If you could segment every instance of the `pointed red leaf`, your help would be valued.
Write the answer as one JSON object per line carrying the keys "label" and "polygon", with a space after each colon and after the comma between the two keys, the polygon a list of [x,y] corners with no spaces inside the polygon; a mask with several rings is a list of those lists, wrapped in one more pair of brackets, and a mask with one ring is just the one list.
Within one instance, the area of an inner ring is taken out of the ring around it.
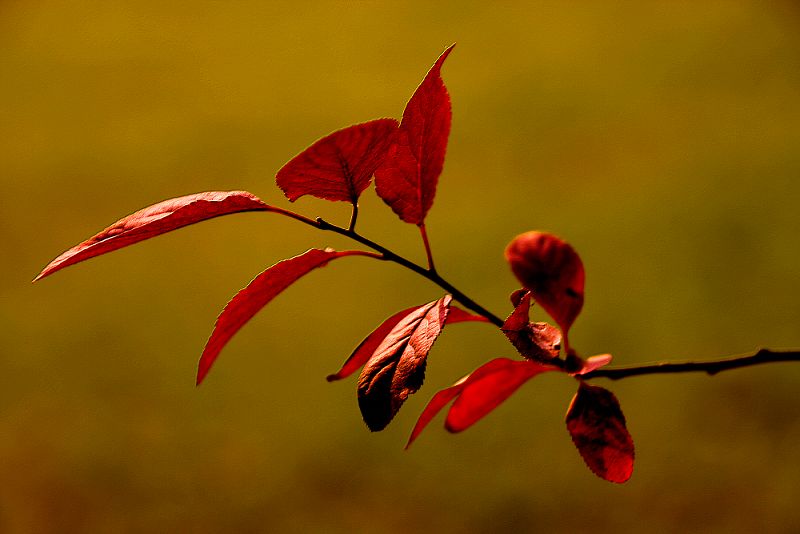
{"label": "pointed red leaf", "polygon": [[554,319],[561,328],[565,336],[583,306],[585,272],[579,256],[570,245],[554,235],[533,231],[518,235],[506,248],[505,254],[513,272],[524,286],[532,292],[533,297]]}
{"label": "pointed red leaf", "polygon": [[503,365],[498,364],[489,372],[482,373],[476,377],[470,376],[463,385],[462,390],[449,410],[446,420],[445,426],[448,431],[455,433],[465,430],[496,408],[526,382],[532,378],[544,372],[558,370],[553,366],[531,361],[505,360]]}
{"label": "pointed red leaf", "polygon": [[397,120],[386,118],[350,126],[332,133],[314,143],[283,166],[277,174],[276,181],[289,200],[293,201],[307,194],[326,200],[356,202],[360,194],[367,188],[376,169],[382,162],[394,138],[398,125]]}
{"label": "pointed red leaf", "polygon": [[544,322],[530,323],[529,318],[529,312],[531,296],[530,292],[526,291],[519,299],[513,298],[518,301],[514,310],[504,323],[501,329],[521,355],[528,359],[536,361],[546,361],[558,357],[561,343],[561,332],[555,327]]}
{"label": "pointed red leaf", "polygon": [[465,378],[452,386],[439,391],[432,397],[419,417],[405,447],[407,450],[428,424],[438,413],[445,406],[460,393]]}
{"label": "pointed red leaf", "polygon": [[489,323],[490,321],[482,315],[472,314],[453,305],[451,305],[450,310],[447,316],[446,325],[464,322],[480,322]]}
{"label": "pointed red leaf", "polygon": [[478,368],[468,375],[463,377],[453,385],[436,393],[425,407],[416,424],[407,443],[406,447],[407,449],[432,419],[437,415],[439,411],[458,395],[468,383],[474,382],[494,373],[506,368],[512,360],[505,358],[499,358],[490,361]]}
{"label": "pointed red leaf", "polygon": [[382,430],[394,417],[408,396],[418,390],[423,381],[428,353],[445,324],[451,300],[450,294],[438,300],[417,308],[399,321],[379,345],[363,368],[358,381],[358,400],[362,415],[368,427],[373,431]]}
{"label": "pointed red leaf", "polygon": [[442,172],[451,123],[451,105],[450,98],[441,76],[441,66],[455,45],[452,45],[442,53],[406,105],[396,138],[383,163],[375,172],[376,190],[378,194],[404,222],[421,225],[433,203],[439,176]]}
{"label": "pointed red leaf", "polygon": [[366,254],[360,251],[335,251],[331,249],[311,249],[302,254],[279,262],[260,274],[243,289],[239,291],[227,305],[217,319],[214,329],[204,349],[198,365],[197,384],[202,382],[221,351],[230,339],[237,333],[239,329],[276,296],[301,277],[314,269],[325,266],[329,261],[340,257]]}
{"label": "pointed red leaf", "polygon": [[[401,311],[388,318],[377,328],[359,343],[337,373],[329,375],[325,378],[330,382],[346,378],[359,369],[366,363],[381,343],[400,320],[417,308],[413,307]],[[468,321],[483,322],[489,322],[485,317],[471,314],[455,306],[451,306],[445,324],[451,324]]]}
{"label": "pointed red leaf", "polygon": [[602,354],[589,357],[583,362],[583,367],[578,371],[572,374],[579,376],[587,374],[609,364],[612,360],[612,354]]}
{"label": "pointed red leaf", "polygon": [[606,389],[581,383],[578,391],[571,403],[566,416],[566,424],[573,441],[588,467],[598,476],[606,480],[617,483],[625,483],[632,474],[634,462],[634,443],[627,430],[624,416],[616,397]]}
{"label": "pointed red leaf", "polygon": [[205,192],[166,200],[138,211],[116,222],[96,235],[68,250],[49,263],[34,280],[38,280],[68,266],[88,259],[197,222],[228,214],[247,211],[268,211],[271,207],[250,193],[242,191],[229,191],[227,192]]}

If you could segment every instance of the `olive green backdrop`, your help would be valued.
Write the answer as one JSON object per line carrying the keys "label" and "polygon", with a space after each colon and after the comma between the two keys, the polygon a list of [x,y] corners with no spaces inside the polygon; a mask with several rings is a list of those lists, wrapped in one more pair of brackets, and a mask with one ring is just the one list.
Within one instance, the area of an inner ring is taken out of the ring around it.
{"label": "olive green backdrop", "polygon": [[[129,212],[166,198],[207,190],[246,189],[279,206],[289,206],[273,183],[276,170],[316,138],[352,123],[401,114],[406,101],[441,50],[458,41],[443,73],[454,103],[453,127],[445,168],[427,224],[437,263],[445,277],[499,315],[506,315],[515,281],[501,255],[511,237],[529,229],[551,230],[574,244],[587,266],[587,306],[573,328],[573,342],[584,354],[611,352],[621,365],[666,358],[709,358],[767,347],[800,347],[800,184],[800,8],[789,2],[540,3],[52,2],[0,2],[0,240],[0,532],[632,532],[797,532],[800,528],[800,364],[779,364],[721,374],[642,377],[609,384],[621,402],[638,449],[635,476],[623,487],[602,482],[585,469],[562,424],[575,383],[562,376],[540,376],[473,429],[457,436],[446,433],[439,418],[407,453],[402,445],[429,396],[489,359],[514,353],[491,326],[461,324],[445,330],[430,356],[427,382],[384,433],[370,434],[359,417],[354,381],[325,383],[361,337],[394,311],[440,297],[440,289],[396,266],[361,258],[346,258],[306,277],[264,309],[227,347],[203,387],[194,388],[195,365],[218,312],[236,291],[274,262],[316,246],[350,247],[345,240],[269,214],[241,214],[210,221],[74,266],[33,286],[29,282],[51,258]],[[367,235],[423,262],[419,236],[369,191],[363,196],[359,228]],[[348,206],[303,198],[294,208],[345,223]]]}

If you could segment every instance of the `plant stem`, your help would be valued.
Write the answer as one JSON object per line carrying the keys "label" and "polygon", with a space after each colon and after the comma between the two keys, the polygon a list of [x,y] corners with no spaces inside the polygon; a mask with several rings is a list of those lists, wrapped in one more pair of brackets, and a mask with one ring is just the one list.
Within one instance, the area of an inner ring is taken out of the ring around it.
{"label": "plant stem", "polygon": [[723,371],[745,367],[758,364],[779,362],[800,361],[800,350],[777,350],[761,349],[754,353],[742,355],[723,359],[706,361],[664,362],[623,367],[598,369],[579,377],[584,380],[598,378],[608,378],[613,380],[642,375],[693,372],[704,372],[710,375]]}
{"label": "plant stem", "polygon": [[425,223],[419,225],[419,227],[426,253],[429,271],[436,273],[430,245],[426,230]]}
{"label": "plant stem", "polygon": [[354,232],[358,214],[358,206],[357,201],[353,201],[353,207],[350,220],[348,227],[348,231]]}
{"label": "plant stem", "polygon": [[[271,206],[267,211],[279,213],[321,230],[334,232],[349,238],[376,251],[378,254],[363,252],[365,256],[396,263],[424,277],[451,294],[456,301],[487,319],[498,328],[502,327],[504,321],[477,303],[444,279],[435,271],[424,226],[420,226],[428,257],[429,269],[425,268],[357,233],[354,229],[354,220],[357,209],[355,205],[349,228],[344,228],[328,222],[319,217],[314,220],[291,211]],[[779,350],[761,349],[754,353],[714,360],[700,361],[665,362],[599,369],[578,377],[581,381],[599,378],[605,378],[616,380],[634,376],[657,374],[669,374],[691,372],[704,372],[710,375],[723,371],[765,363],[800,361],[800,350]],[[565,364],[559,360],[552,363],[560,367]]]}

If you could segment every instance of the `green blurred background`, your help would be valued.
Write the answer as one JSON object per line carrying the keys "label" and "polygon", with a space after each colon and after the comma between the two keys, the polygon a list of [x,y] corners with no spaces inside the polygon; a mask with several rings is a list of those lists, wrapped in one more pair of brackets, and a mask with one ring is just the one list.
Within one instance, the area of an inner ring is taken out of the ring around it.
{"label": "green blurred background", "polygon": [[[3,0],[0,5],[0,173],[3,188],[0,230],[5,258],[0,269],[0,532],[669,532],[800,532],[800,365],[779,364],[721,374],[642,377],[614,383],[638,449],[633,479],[623,487],[600,481],[585,468],[562,424],[575,384],[561,376],[541,376],[469,432],[449,436],[438,419],[409,452],[402,449],[410,429],[430,395],[490,358],[513,354],[509,345],[490,326],[458,325],[443,333],[430,358],[427,383],[385,432],[371,435],[359,418],[354,379],[329,385],[324,379],[372,327],[399,309],[440,297],[441,290],[398,267],[352,257],[308,276],[268,306],[231,342],[202,388],[194,387],[195,364],[218,313],[231,296],[268,265],[313,246],[349,247],[347,241],[268,214],[243,214],[203,223],[74,267],[33,286],[29,281],[53,257],[127,213],[166,198],[206,190],[247,189],[280,206],[289,206],[274,184],[274,172],[313,140],[348,124],[402,113],[403,105],[439,53],[452,42],[459,42],[443,71],[455,108],[446,165],[427,224],[438,265],[446,277],[500,316],[511,310],[506,297],[516,284],[501,255],[511,237],[529,229],[548,229],[568,239],[582,255],[588,273],[586,306],[573,331],[574,344],[584,353],[611,352],[621,365],[665,358],[709,358],[769,347],[800,347],[800,184],[800,8],[790,2],[568,3],[41,2]],[[369,191],[363,198],[359,226],[365,234],[423,262],[418,236]],[[348,206],[303,198],[295,209],[346,223]]]}

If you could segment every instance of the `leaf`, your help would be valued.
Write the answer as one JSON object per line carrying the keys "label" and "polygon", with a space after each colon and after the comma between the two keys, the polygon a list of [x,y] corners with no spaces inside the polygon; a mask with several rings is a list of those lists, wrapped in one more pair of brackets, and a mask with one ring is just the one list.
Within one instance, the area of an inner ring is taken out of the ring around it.
{"label": "leaf", "polygon": [[398,125],[397,120],[385,118],[350,126],[332,133],[314,143],[283,166],[276,175],[276,182],[291,202],[307,194],[323,199],[334,201],[348,201],[355,204],[363,190],[367,188],[376,169],[382,162],[394,138]]}
{"label": "leaf", "polygon": [[611,482],[620,483],[626,482],[632,474],[634,461],[634,443],[627,430],[624,416],[616,397],[609,391],[601,387],[588,385],[582,382],[577,393],[571,403],[566,416],[566,424],[573,441],[588,467],[598,476]]}
{"label": "leaf", "polygon": [[239,291],[227,305],[217,319],[212,333],[199,360],[197,378],[198,385],[203,381],[217,357],[226,344],[238,331],[245,324],[259,311],[275,297],[297,280],[314,269],[325,266],[331,260],[345,256],[364,255],[362,251],[335,251],[331,249],[311,249],[299,255],[279,262],[262,272],[243,289]]}
{"label": "leaf", "polygon": [[375,172],[376,192],[404,222],[422,225],[433,203],[438,179],[442,171],[450,129],[452,112],[450,98],[441,76],[441,67],[455,45],[451,45],[442,53],[406,105],[400,127],[383,163]]}
{"label": "leaf", "polygon": [[[326,377],[329,382],[343,379],[349,376],[364,365],[369,359],[381,343],[402,318],[418,308],[413,307],[401,311],[388,318],[376,329],[361,341],[344,363],[339,371]],[[485,317],[471,314],[455,306],[451,305],[445,324],[451,324],[468,321],[489,322]]]}
{"label": "leaf", "polygon": [[452,296],[446,295],[440,299],[417,308],[401,319],[391,330],[376,349],[363,368],[358,381],[358,400],[363,418],[370,430],[379,431],[386,427],[398,411],[409,395],[417,391],[423,382],[428,353],[445,324]]}
{"label": "leaf", "polygon": [[[556,370],[555,367],[534,362],[498,358],[488,362],[461,379],[452,386],[437,392],[422,412],[411,434],[406,446],[407,449],[435,416],[452,400],[457,397],[457,404],[465,391],[472,390],[467,395],[467,400],[457,408],[455,403],[448,414],[446,428],[452,432],[458,432],[465,429],[487,414],[515,391],[526,381],[542,372]],[[511,377],[511,383],[503,383]]]}
{"label": "leaf", "polygon": [[[504,333],[521,355],[528,359],[536,361],[546,361],[558,357],[561,343],[561,332],[554,326],[541,322],[531,323],[529,320],[530,292],[526,291],[518,300],[514,312],[508,317],[501,328]],[[512,302],[518,299],[512,297]]]}
{"label": "leaf", "polygon": [[507,360],[504,365],[499,365],[493,370],[475,378],[466,379],[461,392],[454,402],[449,411],[446,419],[445,426],[448,431],[455,433],[465,430],[488,414],[514,393],[519,387],[532,378],[544,372],[558,370],[556,367],[533,361],[527,361]]}
{"label": "leaf", "polygon": [[579,256],[570,245],[554,235],[541,232],[532,231],[517,236],[506,248],[505,255],[511,266],[513,272],[525,288],[531,291],[534,299],[550,314],[561,328],[565,336],[583,306],[585,273]]}
{"label": "leaf", "polygon": [[66,251],[48,264],[34,280],[38,280],[68,266],[88,259],[197,222],[228,214],[247,211],[268,211],[272,208],[250,193],[242,191],[233,191],[223,192],[211,191],[166,200],[138,211],[116,222],[91,238]]}
{"label": "leaf", "polygon": [[581,369],[573,374],[574,375],[581,376],[589,373],[607,365],[612,361],[612,354],[602,354],[589,357],[584,361]]}

